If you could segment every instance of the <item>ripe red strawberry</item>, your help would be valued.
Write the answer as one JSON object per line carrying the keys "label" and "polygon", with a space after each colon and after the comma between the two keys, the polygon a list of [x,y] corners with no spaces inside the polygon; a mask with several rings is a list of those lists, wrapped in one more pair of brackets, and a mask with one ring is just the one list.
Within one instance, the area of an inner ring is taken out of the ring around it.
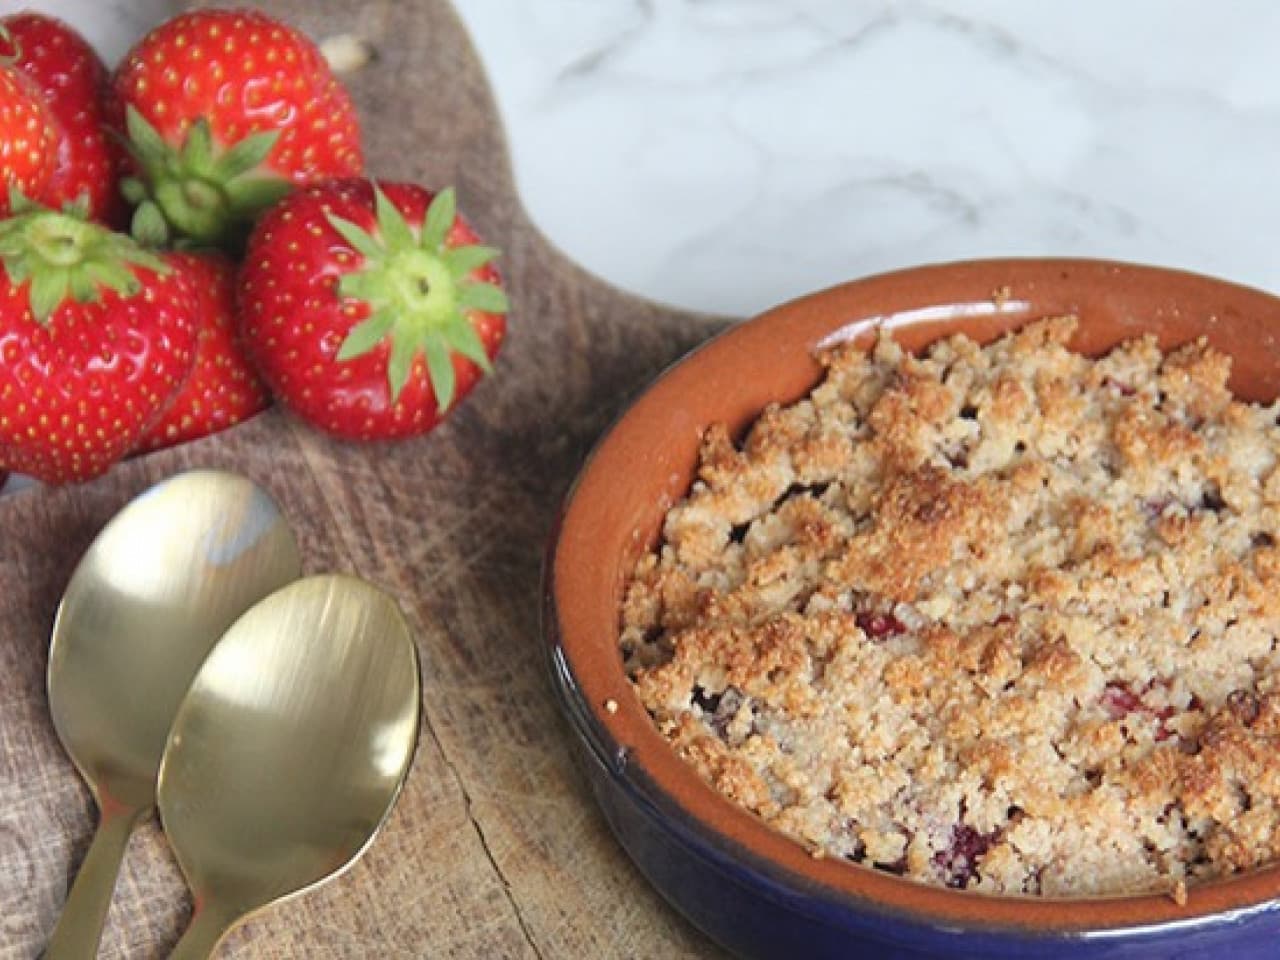
{"label": "ripe red strawberry", "polygon": [[152,30],[126,55],[113,80],[125,114],[118,122],[127,130],[141,180],[127,184],[135,200],[148,196],[178,237],[188,237],[207,245],[231,241],[262,211],[295,186],[327,178],[359,175],[364,169],[355,107],[314,44],[292,28],[261,13],[245,10],[206,10],[181,15]]}
{"label": "ripe red strawberry", "polygon": [[265,388],[245,359],[238,344],[235,326],[236,265],[229,257],[217,252],[172,253],[165,256],[166,262],[176,270],[185,274],[195,294],[194,320],[198,337],[194,368],[173,402],[159,420],[147,432],[137,447],[138,453],[155,450],[185,442],[222,431],[265,409],[269,401]]}
{"label": "ripe red strawberry", "polygon": [[0,467],[55,483],[87,480],[103,472],[132,448],[169,403],[191,368],[195,350],[194,301],[186,279],[126,237],[67,213],[34,208],[0,222],[0,436]]}
{"label": "ripe red strawberry", "polygon": [[58,19],[28,11],[4,17],[0,24],[9,33],[8,47],[15,58],[14,68],[26,75],[40,92],[56,123],[57,139],[53,172],[46,186],[33,196],[45,205],[60,209],[69,203],[86,202],[89,218],[116,225],[123,221],[124,205],[118,186],[118,150],[109,139],[106,105],[110,90],[107,70],[95,51],[73,28]]}
{"label": "ripe red strawberry", "polygon": [[507,300],[491,261],[499,251],[476,244],[477,236],[456,213],[452,189],[435,195],[415,185],[349,180],[316,185],[294,193],[264,216],[251,235],[240,281],[241,324],[246,350],[277,397],[305,419],[336,435],[363,440],[402,437],[430,431],[490,368],[505,335]]}
{"label": "ripe red strawberry", "polygon": [[56,152],[56,125],[51,113],[30,81],[15,69],[0,62],[0,218],[11,213],[11,195],[14,190],[28,197],[37,195],[44,190],[53,174]]}

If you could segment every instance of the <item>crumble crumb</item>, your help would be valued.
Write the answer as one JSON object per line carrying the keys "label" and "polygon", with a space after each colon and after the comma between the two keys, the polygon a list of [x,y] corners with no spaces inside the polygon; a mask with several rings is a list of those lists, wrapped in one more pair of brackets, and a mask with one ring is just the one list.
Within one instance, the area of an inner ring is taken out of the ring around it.
{"label": "crumble crumb", "polygon": [[1163,355],[1152,337],[1133,340],[1094,361],[1067,350],[1076,318],[1040,320],[984,348],[961,336],[939,341],[921,358],[905,353],[885,334],[870,350],[843,345],[824,354],[825,378],[804,400],[767,409],[738,444],[721,425],[706,430],[695,484],[665,518],[662,543],[638,562],[624,599],[620,644],[635,691],[674,750],[717,790],[811,849],[921,881],[978,892],[1072,897],[1163,891],[1184,903],[1187,886],[1280,859],[1280,467],[1279,408],[1238,403],[1226,388],[1231,361],[1199,340]]}

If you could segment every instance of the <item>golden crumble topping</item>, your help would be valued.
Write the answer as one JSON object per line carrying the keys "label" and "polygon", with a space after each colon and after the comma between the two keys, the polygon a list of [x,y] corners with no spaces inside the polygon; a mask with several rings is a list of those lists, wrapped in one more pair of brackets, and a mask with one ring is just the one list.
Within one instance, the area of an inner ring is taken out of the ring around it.
{"label": "golden crumble topping", "polygon": [[1276,408],[1235,402],[1227,388],[1230,360],[1199,341],[1162,356],[1153,338],[1136,339],[1093,361],[1067,350],[1074,317],[1037,322],[983,349],[962,336],[939,342],[922,358],[906,354],[886,335],[870,351],[842,346],[824,356],[825,380],[800,403],[767,409],[737,446],[721,425],[706,431],[694,488],[666,517],[661,546],[639,562],[622,610],[621,646],[638,695],[673,748],[719,791],[813,850],[936,884],[986,892],[1072,896],[1164,891],[1185,897],[1185,886],[1280,859],[1280,434]]}

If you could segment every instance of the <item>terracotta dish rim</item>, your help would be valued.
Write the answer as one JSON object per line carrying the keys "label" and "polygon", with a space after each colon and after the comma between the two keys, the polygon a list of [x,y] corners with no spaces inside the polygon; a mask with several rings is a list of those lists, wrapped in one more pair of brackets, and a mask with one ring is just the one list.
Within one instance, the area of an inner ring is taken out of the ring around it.
{"label": "terracotta dish rim", "polygon": [[1145,331],[1155,333],[1165,349],[1201,334],[1234,357],[1232,387],[1241,398],[1270,401],[1280,388],[1280,300],[1261,291],[1189,272],[1103,260],[1037,259],[981,260],[923,266],[857,280],[797,299],[730,328],[673,365],[641,395],[598,442],[565,500],[544,568],[545,629],[555,676],[573,724],[596,758],[649,812],[701,846],[705,855],[748,866],[766,879],[778,896],[896,915],[932,926],[1093,937],[1223,922],[1275,907],[1280,893],[1280,864],[1192,887],[1185,906],[1162,894],[1081,899],[990,896],[931,886],[839,860],[819,858],[718,794],[678,757],[658,733],[623,673],[617,642],[621,589],[639,553],[656,540],[662,515],[689,487],[700,433],[713,420],[725,420],[736,435],[771,401],[785,403],[805,395],[821,375],[812,354],[824,342],[868,338],[885,325],[914,350],[956,330],[985,341],[1036,317],[1075,313],[1082,319],[1074,347],[1092,354]]}

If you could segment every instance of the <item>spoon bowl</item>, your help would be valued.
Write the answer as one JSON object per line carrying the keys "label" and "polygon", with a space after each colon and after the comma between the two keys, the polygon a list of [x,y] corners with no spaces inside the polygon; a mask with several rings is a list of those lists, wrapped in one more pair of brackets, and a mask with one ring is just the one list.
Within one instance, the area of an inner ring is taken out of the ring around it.
{"label": "spoon bowl", "polygon": [[417,653],[409,627],[395,602],[379,589],[349,576],[327,575],[298,580],[254,606],[230,628],[200,669],[176,715],[160,770],[158,798],[162,823],[195,899],[191,924],[172,956],[184,960],[208,956],[230,927],[255,910],[325,882],[350,866],[367,848],[389,814],[408,771],[418,735],[421,695]]}
{"label": "spoon bowl", "polygon": [[88,784],[100,811],[99,827],[47,948],[46,959],[94,957],[125,845],[135,824],[154,807],[157,775],[172,719],[200,664],[220,636],[249,606],[301,575],[299,552],[284,517],[268,494],[247,478],[222,471],[196,470],[160,482],[132,501],[102,530],[76,568],[55,617],[49,657],[48,692],[54,726],[71,759]]}

